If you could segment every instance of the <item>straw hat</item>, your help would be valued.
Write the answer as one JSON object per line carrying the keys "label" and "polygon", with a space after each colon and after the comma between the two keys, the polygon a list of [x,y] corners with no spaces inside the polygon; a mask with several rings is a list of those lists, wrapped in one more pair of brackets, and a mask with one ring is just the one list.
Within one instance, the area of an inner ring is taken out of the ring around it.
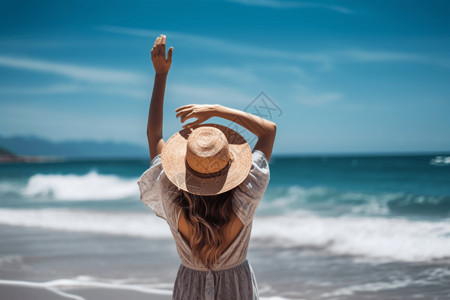
{"label": "straw hat", "polygon": [[249,145],[243,137],[235,131],[227,127],[216,124],[202,124],[191,129],[187,128],[180,131],[173,135],[165,144],[162,151],[161,158],[163,168],[169,180],[179,188],[190,193],[198,195],[216,195],[227,191],[237,186],[248,176],[252,162],[252,153]]}

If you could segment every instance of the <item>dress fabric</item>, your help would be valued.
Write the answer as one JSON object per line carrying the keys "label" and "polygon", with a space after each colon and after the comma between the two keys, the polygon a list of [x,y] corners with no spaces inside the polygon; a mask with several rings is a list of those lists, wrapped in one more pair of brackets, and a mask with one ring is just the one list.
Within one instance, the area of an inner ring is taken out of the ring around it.
{"label": "dress fabric", "polygon": [[233,208],[235,213],[244,225],[240,232],[228,248],[221,256],[213,267],[207,268],[193,256],[189,244],[178,230],[178,222],[181,211],[174,203],[174,199],[183,192],[170,182],[163,170],[160,155],[156,156],[138,181],[141,201],[157,215],[167,221],[174,239],[181,263],[174,286],[173,299],[203,299],[207,300],[220,299],[259,299],[257,285],[253,271],[246,258],[254,214],[261,200],[270,179],[269,164],[267,159],[261,151],[255,149],[252,153],[252,165],[249,173],[245,180],[233,190]]}

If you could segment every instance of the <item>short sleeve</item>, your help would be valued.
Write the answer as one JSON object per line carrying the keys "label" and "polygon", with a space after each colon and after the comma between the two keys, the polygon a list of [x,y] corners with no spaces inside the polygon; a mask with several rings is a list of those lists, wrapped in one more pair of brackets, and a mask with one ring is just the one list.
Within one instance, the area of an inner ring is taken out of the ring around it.
{"label": "short sleeve", "polygon": [[167,216],[165,207],[168,207],[167,203],[180,191],[168,179],[163,170],[161,160],[161,155],[157,155],[152,161],[149,168],[145,171],[137,182],[140,192],[140,200],[149,208],[154,211],[157,216],[167,220]]}
{"label": "short sleeve", "polygon": [[269,163],[264,153],[258,150],[254,150],[252,154],[252,165],[249,174],[246,178],[234,191],[234,206],[235,212],[244,225],[251,223],[257,208],[264,194],[270,179]]}

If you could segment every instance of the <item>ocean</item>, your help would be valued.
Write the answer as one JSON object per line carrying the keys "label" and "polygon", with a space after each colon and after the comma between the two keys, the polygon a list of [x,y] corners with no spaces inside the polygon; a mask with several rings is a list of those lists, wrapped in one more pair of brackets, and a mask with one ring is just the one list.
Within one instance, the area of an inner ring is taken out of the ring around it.
{"label": "ocean", "polygon": [[[256,276],[261,299],[450,299],[450,154],[439,155],[353,156],[274,156],[270,162],[271,180],[255,217],[248,257]],[[71,160],[55,162],[10,164],[0,164],[0,283],[35,283],[73,295],[81,295],[83,288],[99,287],[137,291],[169,299],[174,280],[180,263],[168,226],[140,202],[137,180],[149,166],[149,160]]]}

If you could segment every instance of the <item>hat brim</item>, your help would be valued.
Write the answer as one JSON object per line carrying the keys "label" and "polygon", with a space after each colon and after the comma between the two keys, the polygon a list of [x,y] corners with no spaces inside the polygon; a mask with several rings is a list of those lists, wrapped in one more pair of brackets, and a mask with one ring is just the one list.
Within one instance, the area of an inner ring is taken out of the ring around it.
{"label": "hat brim", "polygon": [[[248,176],[252,162],[252,154],[250,146],[240,134],[233,130],[225,126],[210,123],[212,124],[202,124],[192,128],[187,128],[178,132],[168,139],[163,148],[161,155],[162,166],[169,180],[179,188],[190,193],[198,195],[213,195],[220,194],[232,189],[237,186]],[[187,139],[192,131],[203,126],[211,126],[221,130],[227,139],[232,157],[232,160],[227,170],[214,177],[199,176],[195,174],[186,167],[185,159],[187,144]]]}

